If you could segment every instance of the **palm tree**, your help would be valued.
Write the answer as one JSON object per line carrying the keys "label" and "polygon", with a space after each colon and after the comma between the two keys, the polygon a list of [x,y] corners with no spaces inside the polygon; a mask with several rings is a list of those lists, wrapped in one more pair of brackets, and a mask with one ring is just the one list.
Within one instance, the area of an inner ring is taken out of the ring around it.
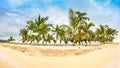
{"label": "palm tree", "polygon": [[45,23],[48,19],[48,17],[43,18],[45,17],[41,18],[40,16],[39,14],[38,19],[35,20],[35,28],[36,30],[34,31],[38,33],[38,38],[37,40],[38,46],[39,44],[41,33],[44,27]]}
{"label": "palm tree", "polygon": [[113,42],[114,37],[115,39],[115,35],[117,35],[118,31],[115,29],[113,29],[109,27],[108,28],[106,32],[107,34],[107,43],[112,42]]}
{"label": "palm tree", "polygon": [[77,18],[80,20],[77,20],[81,23],[85,21],[85,20],[89,20],[89,18],[85,16],[88,15],[86,13],[82,13],[78,11],[76,12],[75,12],[77,16]]}
{"label": "palm tree", "polygon": [[74,35],[75,43],[79,43],[79,46],[82,42],[82,45],[84,40],[86,42],[87,35],[86,34],[82,32],[83,33],[78,33],[75,37]]}
{"label": "palm tree", "polygon": [[64,29],[60,26],[56,25],[55,29],[53,31],[52,29],[53,35],[57,35],[56,36],[57,41],[59,38],[60,42],[60,45],[65,35],[65,33]]}
{"label": "palm tree", "polygon": [[27,23],[26,27],[29,32],[30,30],[30,34],[33,32],[35,32],[35,23],[32,21],[27,21]]}
{"label": "palm tree", "polygon": [[69,17],[70,21],[69,25],[72,31],[72,35],[74,44],[72,45],[75,45],[75,38],[74,38],[76,34],[77,29],[79,25],[79,19],[75,16],[75,12],[71,9],[69,9]]}
{"label": "palm tree", "polygon": [[22,36],[22,41],[23,43],[28,40],[28,33],[27,29],[23,28],[25,29],[21,29],[19,35]]}
{"label": "palm tree", "polygon": [[12,41],[16,41],[15,40],[13,37],[14,36],[10,36],[8,40],[7,39],[8,42]]}
{"label": "palm tree", "polygon": [[106,32],[108,28],[108,25],[99,25],[99,28],[96,29],[96,32],[98,36],[96,36],[100,39],[97,41],[100,41],[102,43],[106,43],[107,37],[107,32]]}
{"label": "palm tree", "polygon": [[30,43],[34,43],[37,39],[37,36],[35,35],[29,35],[28,37],[28,41],[30,41]]}
{"label": "palm tree", "polygon": [[44,27],[42,28],[41,33],[43,41],[43,45],[45,40],[46,40],[46,36],[51,35],[49,33],[53,27],[53,25],[51,24],[43,24]]}
{"label": "palm tree", "polygon": [[53,38],[53,34],[51,35],[48,33],[46,36],[46,42],[49,42],[51,45],[51,39],[55,44],[56,42],[56,41],[54,37]]}
{"label": "palm tree", "polygon": [[[61,25],[63,28],[69,30],[64,32],[68,32],[66,33],[71,35],[67,35],[73,38],[72,39],[71,41],[74,43],[73,45],[75,45],[76,42],[78,39],[74,37],[78,37],[76,36],[78,33],[79,31],[80,33],[79,29],[80,25],[81,27],[82,25],[85,20],[89,20],[89,18],[84,16],[86,15],[86,13],[82,13],[78,11],[76,12],[75,12],[71,9],[69,9],[69,17],[70,23],[69,21],[69,26],[67,25]],[[69,39],[70,41],[70,38]]]}
{"label": "palm tree", "polygon": [[42,17],[41,19],[40,14],[36,20],[35,18],[35,22],[29,21],[26,23],[29,25],[25,26],[30,30],[35,33],[37,33],[37,42],[39,46],[39,41],[42,40],[43,40],[43,44],[45,40],[45,35],[50,31],[53,26],[52,24],[46,24],[46,22],[48,19],[48,17]]}
{"label": "palm tree", "polygon": [[72,30],[73,35],[72,33],[73,36],[72,35],[74,44],[75,46],[75,40],[74,36],[75,37],[78,30],[78,27],[82,25],[82,24],[85,20],[89,20],[89,18],[84,16],[86,15],[86,13],[82,13],[78,11],[76,12],[75,12],[71,9],[69,9],[69,17],[70,21],[69,25]]}
{"label": "palm tree", "polygon": [[88,41],[91,45],[91,42],[94,42],[95,44],[96,40],[96,35],[94,31],[90,30],[89,33]]}
{"label": "palm tree", "polygon": [[[87,46],[87,42],[90,37],[90,33],[93,31],[89,29],[93,26],[96,26],[92,23],[90,23],[84,22],[83,26],[82,27],[83,33],[85,33],[86,37],[85,42]],[[90,41],[89,40],[89,42],[90,42]]]}
{"label": "palm tree", "polygon": [[[23,42],[25,42],[27,40],[27,34],[28,34],[28,32],[30,32],[29,40],[28,41],[30,41],[30,38],[32,43],[32,40],[34,40],[34,39],[32,39],[33,37],[36,37],[34,36],[35,35],[37,34],[37,42],[39,46],[39,41],[43,39],[43,44],[45,40],[45,35],[51,30],[51,27],[53,27],[53,25],[52,24],[46,24],[45,22],[48,20],[48,17],[45,17],[45,18],[43,17],[41,19],[40,14],[37,19],[35,19],[35,22],[32,21],[27,21],[27,26],[26,26],[27,29],[22,29],[20,30],[20,34],[23,37]],[[25,36],[24,36],[25,35]],[[32,38],[31,37],[32,37]]]}

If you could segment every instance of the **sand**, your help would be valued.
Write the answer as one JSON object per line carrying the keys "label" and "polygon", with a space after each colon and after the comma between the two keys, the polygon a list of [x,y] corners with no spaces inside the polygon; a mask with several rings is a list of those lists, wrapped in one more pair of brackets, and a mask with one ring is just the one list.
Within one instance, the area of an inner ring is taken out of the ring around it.
{"label": "sand", "polygon": [[[115,68],[119,68],[118,63],[119,65],[120,54],[119,56],[120,51],[120,47],[118,46],[110,46],[106,47],[104,45],[102,49],[97,49],[93,51],[83,54],[79,55],[70,55],[69,53],[69,56],[44,56],[46,55],[32,56],[26,55],[25,53],[15,50],[12,49],[7,47],[0,46],[0,68],[108,68],[112,67]],[[61,49],[78,49],[78,45],[77,47],[66,47],[62,46],[64,47],[52,47],[53,49],[58,49],[56,48]],[[49,46],[41,46],[43,47],[39,47],[43,49],[50,48],[48,49],[52,48]],[[80,47],[80,49],[84,49],[85,48],[89,49],[93,47]],[[28,46],[26,47],[31,47],[32,46]],[[8,45],[7,43],[6,45]],[[11,45],[10,43],[9,45]],[[27,46],[23,46],[25,47]]]}

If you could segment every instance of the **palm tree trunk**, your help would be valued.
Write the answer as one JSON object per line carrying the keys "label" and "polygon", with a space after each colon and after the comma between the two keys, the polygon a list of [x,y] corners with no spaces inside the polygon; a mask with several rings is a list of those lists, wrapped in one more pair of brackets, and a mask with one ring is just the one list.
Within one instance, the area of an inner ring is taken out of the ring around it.
{"label": "palm tree trunk", "polygon": [[85,40],[86,45],[87,47],[87,40]]}
{"label": "palm tree trunk", "polygon": [[61,45],[61,41],[60,39],[60,43]]}
{"label": "palm tree trunk", "polygon": [[75,38],[73,41],[73,46],[75,46]]}
{"label": "palm tree trunk", "polygon": [[75,38],[76,34],[75,36],[75,30],[74,28],[73,40],[73,46],[75,46],[75,40],[76,42]]}
{"label": "palm tree trunk", "polygon": [[40,36],[40,33],[38,33],[37,43],[39,47]]}

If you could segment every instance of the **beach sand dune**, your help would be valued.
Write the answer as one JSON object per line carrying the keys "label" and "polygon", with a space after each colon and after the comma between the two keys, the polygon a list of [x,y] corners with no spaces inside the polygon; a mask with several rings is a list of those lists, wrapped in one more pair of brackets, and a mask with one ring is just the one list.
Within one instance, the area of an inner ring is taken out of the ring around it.
{"label": "beach sand dune", "polygon": [[[119,49],[120,51],[119,47],[108,47],[101,49],[96,50],[85,54],[74,56],[76,55],[66,56],[60,56],[56,57],[52,56],[30,56],[26,55],[23,53],[19,51],[14,50],[6,47],[0,46],[0,68],[101,68],[108,67],[108,64],[113,63],[111,62],[115,62],[114,61],[119,59]],[[113,64],[112,65],[112,66],[116,67],[114,66],[115,64]]]}

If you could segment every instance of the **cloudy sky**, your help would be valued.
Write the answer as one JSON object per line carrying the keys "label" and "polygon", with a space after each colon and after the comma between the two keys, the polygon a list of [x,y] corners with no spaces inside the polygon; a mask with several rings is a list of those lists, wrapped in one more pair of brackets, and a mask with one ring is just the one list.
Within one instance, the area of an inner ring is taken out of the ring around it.
{"label": "cloudy sky", "polygon": [[[94,22],[96,24],[96,28],[99,24],[107,24],[111,27],[112,27],[116,29],[120,32],[120,5],[120,0],[0,0],[0,39],[6,39],[10,36],[14,36],[16,38],[14,39],[20,40],[19,33],[19,31],[20,29],[25,27],[26,23],[26,21],[30,20],[34,20],[40,14],[42,16],[48,16],[50,17],[48,21],[47,21],[48,23],[57,24],[68,24],[68,9],[71,8],[75,10],[78,10],[82,12],[86,12],[88,17],[90,18],[90,22]],[[117,35],[116,39],[118,42],[120,38],[120,33]]]}

